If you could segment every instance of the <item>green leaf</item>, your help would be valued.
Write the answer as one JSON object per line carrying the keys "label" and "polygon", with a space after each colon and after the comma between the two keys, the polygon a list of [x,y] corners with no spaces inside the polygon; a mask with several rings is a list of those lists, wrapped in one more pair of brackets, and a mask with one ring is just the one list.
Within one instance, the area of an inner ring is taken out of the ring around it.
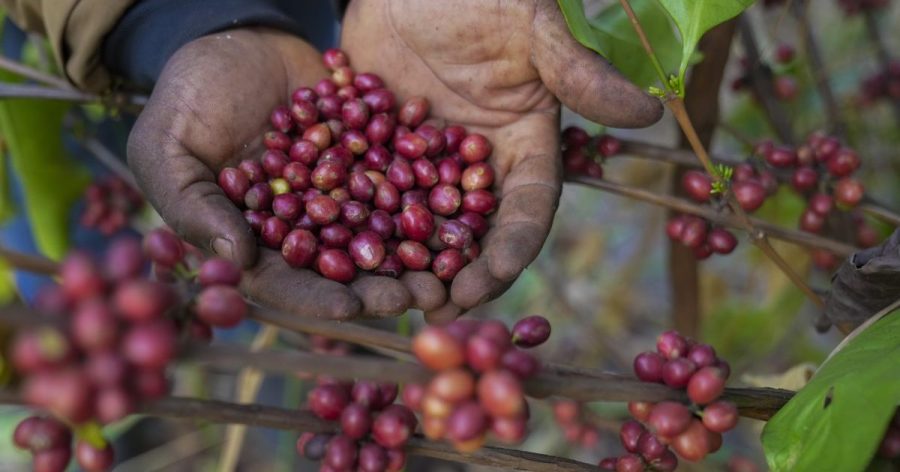
{"label": "green leaf", "polygon": [[[755,0],[658,0],[672,18],[681,34],[682,42],[682,53],[678,76],[683,79],[692,56],[701,37],[712,28],[736,16],[751,5]],[[678,91],[683,95],[683,89]]]}
{"label": "green leaf", "polygon": [[[622,6],[617,2],[608,6],[590,21],[601,47],[608,52],[605,56],[628,78],[643,89],[659,83],[659,77],[644,49],[636,32]],[[665,72],[669,73],[677,69],[682,54],[679,39],[666,12],[656,0],[631,0],[630,3],[644,30]]]}
{"label": "green leaf", "polygon": [[900,311],[895,311],[862,332],[822,366],[810,382],[768,422],[763,432],[762,440],[769,467],[774,471],[862,471],[871,460],[900,400]]}
{"label": "green leaf", "polygon": [[[65,254],[69,244],[69,213],[73,203],[81,196],[89,180],[86,170],[66,155],[62,143],[63,118],[71,105],[62,102],[22,99],[9,99],[0,101],[0,136],[6,143],[14,174],[24,189],[24,205],[37,246],[45,256],[60,260]],[[15,82],[19,79],[10,73],[0,72],[0,80]]]}
{"label": "green leaf", "polygon": [[558,4],[564,16],[570,31],[574,38],[586,47],[608,58],[609,57],[602,47],[593,29],[585,16],[582,0],[558,0]]}

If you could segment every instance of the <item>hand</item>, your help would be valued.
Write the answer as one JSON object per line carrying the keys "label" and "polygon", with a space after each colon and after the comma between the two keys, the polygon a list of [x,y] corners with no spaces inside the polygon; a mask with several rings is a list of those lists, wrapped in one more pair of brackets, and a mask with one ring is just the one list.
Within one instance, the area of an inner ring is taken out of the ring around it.
{"label": "hand", "polygon": [[353,0],[344,19],[342,44],[357,71],[377,72],[400,99],[421,95],[430,99],[433,115],[487,136],[495,147],[490,161],[496,170],[500,205],[482,245],[482,256],[464,268],[452,283],[449,301],[440,285],[423,273],[406,274],[403,278],[417,305],[425,310],[428,322],[446,322],[504,292],[539,252],[549,232],[561,190],[562,176],[559,137],[560,102],[590,120],[616,127],[648,126],[662,117],[662,104],[620,76],[604,59],[577,43],[571,36],[555,0],[488,2],[481,0],[438,2],[430,0]]}
{"label": "hand", "polygon": [[235,29],[198,39],[182,47],[168,62],[147,105],[132,132],[128,144],[128,161],[148,199],[172,228],[191,243],[234,261],[245,269],[242,287],[248,295],[267,305],[302,315],[332,318],[401,313],[411,304],[410,294],[399,281],[383,277],[363,277],[349,286],[322,278],[312,271],[291,269],[283,260],[279,252],[257,247],[256,238],[239,210],[216,184],[218,171],[243,159],[256,159],[263,153],[262,136],[269,128],[269,115],[275,106],[286,103],[291,92],[299,86],[311,85],[328,75],[317,52],[305,42],[288,34],[260,29]]}

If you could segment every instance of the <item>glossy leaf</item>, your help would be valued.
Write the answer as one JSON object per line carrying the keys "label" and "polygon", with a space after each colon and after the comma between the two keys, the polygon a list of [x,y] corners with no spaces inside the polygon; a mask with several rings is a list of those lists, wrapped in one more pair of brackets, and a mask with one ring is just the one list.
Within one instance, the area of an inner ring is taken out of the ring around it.
{"label": "glossy leaf", "polygon": [[[608,52],[605,56],[630,80],[643,88],[659,83],[658,74],[650,61],[630,20],[621,5],[617,2],[608,6],[590,21],[602,48]],[[631,0],[630,3],[644,30],[664,70],[670,73],[675,71],[679,65],[682,53],[678,36],[666,12],[656,0]]]}
{"label": "glossy leaf", "polygon": [[[50,258],[61,259],[69,245],[69,215],[73,204],[82,194],[89,180],[87,172],[76,162],[67,156],[63,148],[61,136],[64,116],[71,105],[65,103],[42,100],[18,99],[0,100],[0,135],[6,143],[14,178],[20,182],[24,195],[24,207],[37,245],[41,252]],[[9,82],[17,81],[16,77],[8,73],[0,73],[0,79]]]}
{"label": "glossy leaf", "polygon": [[701,37],[712,28],[736,16],[753,4],[754,0],[658,0],[672,18],[681,34],[682,40],[682,58],[679,70],[678,77],[683,79],[691,57],[694,52]]}
{"label": "glossy leaf", "polygon": [[586,47],[608,58],[609,57],[601,45],[594,30],[586,17],[582,0],[558,0],[558,4],[564,16],[570,31],[574,38]]}
{"label": "glossy leaf", "polygon": [[769,466],[774,472],[787,471],[843,471],[864,470],[873,457],[900,399],[900,311],[895,311],[862,332],[822,366],[810,382],[768,422],[763,432],[762,440]]}

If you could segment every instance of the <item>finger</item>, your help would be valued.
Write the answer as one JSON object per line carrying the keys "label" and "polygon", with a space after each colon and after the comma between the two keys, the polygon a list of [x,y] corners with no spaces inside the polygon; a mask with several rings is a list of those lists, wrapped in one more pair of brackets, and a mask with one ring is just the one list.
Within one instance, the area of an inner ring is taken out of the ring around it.
{"label": "finger", "polygon": [[374,276],[362,276],[351,284],[352,291],[362,303],[362,316],[369,317],[378,317],[395,316],[403,314],[413,303],[413,297],[401,281],[388,277]]}
{"label": "finger", "polygon": [[410,272],[405,272],[400,278],[400,280],[412,296],[413,300],[413,306],[426,312],[436,309],[444,305],[447,300],[447,291],[443,283],[432,272],[415,271]]}
{"label": "finger", "polygon": [[252,269],[244,272],[241,283],[241,287],[247,295],[264,305],[302,316],[341,320],[356,317],[361,313],[363,305],[351,289],[340,283],[322,277],[310,270],[299,270],[289,267],[278,252],[265,249],[260,251],[259,261]]}
{"label": "finger", "polygon": [[229,200],[218,186],[214,172],[188,152],[159,122],[158,110],[151,110],[141,116],[130,135],[128,145],[128,162],[141,188],[150,202],[170,227],[192,244],[212,251],[244,268],[252,266],[257,256],[257,246],[254,234],[238,208]]}
{"label": "finger", "polygon": [[[488,263],[486,257],[480,257],[466,266],[458,273],[451,286],[450,295],[451,302],[463,310],[471,309],[495,298],[504,292],[512,285],[512,281],[502,281],[492,276],[488,268]],[[440,315],[432,315],[436,318],[440,318]]]}
{"label": "finger", "polygon": [[562,103],[577,113],[592,121],[615,127],[645,127],[661,119],[663,108],[660,100],[649,95],[623,77],[601,56],[583,46],[572,37],[556,1],[547,0],[540,2],[534,21],[533,65],[537,68],[543,82]]}
{"label": "finger", "polygon": [[465,310],[464,310],[459,306],[452,302],[449,302],[444,305],[429,311],[425,311],[424,318],[427,324],[434,325],[445,325],[453,321],[463,314]]}

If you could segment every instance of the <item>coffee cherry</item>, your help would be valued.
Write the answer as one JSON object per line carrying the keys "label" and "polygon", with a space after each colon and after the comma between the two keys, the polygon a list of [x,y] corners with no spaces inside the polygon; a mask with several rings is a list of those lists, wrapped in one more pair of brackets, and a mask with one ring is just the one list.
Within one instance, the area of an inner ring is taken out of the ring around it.
{"label": "coffee cherry", "polygon": [[313,222],[319,225],[327,225],[337,220],[340,215],[340,207],[336,201],[329,196],[319,195],[306,202],[306,207],[305,209],[307,214]]}
{"label": "coffee cherry", "polygon": [[462,344],[445,330],[438,327],[428,326],[413,338],[412,351],[423,365],[432,370],[445,370],[461,366],[465,361],[465,350]]}
{"label": "coffee cherry", "polygon": [[65,471],[71,458],[71,450],[68,446],[41,451],[34,454],[32,462],[32,468],[33,472],[61,472]]}
{"label": "coffee cherry", "polygon": [[392,405],[383,410],[376,418],[372,427],[372,439],[378,444],[386,448],[399,448],[406,444],[406,443],[416,428],[417,422],[414,415],[406,407],[399,405]]}
{"label": "coffee cherry", "polygon": [[693,170],[685,172],[682,178],[682,187],[691,199],[701,203],[709,201],[712,189],[712,181],[705,173]]}
{"label": "coffee cherry", "polygon": [[457,211],[462,204],[462,197],[458,188],[449,184],[439,184],[432,188],[428,196],[428,207],[438,215],[447,216],[451,215]]}
{"label": "coffee cherry", "polygon": [[812,190],[818,185],[818,173],[813,168],[807,167],[801,167],[794,172],[791,179],[792,186],[799,192],[804,193]]}
{"label": "coffee cherry", "polygon": [[688,397],[696,404],[703,405],[710,403],[717,398],[724,392],[725,378],[721,370],[712,366],[708,366],[700,369],[691,377],[688,383],[687,388]]}
{"label": "coffee cherry", "polygon": [[341,67],[345,67],[349,66],[349,59],[344,51],[336,48],[332,48],[326,50],[323,54],[323,61],[325,65],[329,70],[334,71]]}
{"label": "coffee cherry", "polygon": [[343,410],[340,416],[341,430],[344,435],[352,439],[358,440],[363,438],[369,433],[372,423],[371,415],[367,407],[353,403],[346,406]]}
{"label": "coffee cherry", "polygon": [[447,429],[446,436],[452,441],[457,442],[468,441],[484,434],[489,425],[488,417],[485,411],[478,402],[470,401],[457,406],[451,414],[447,421]]}
{"label": "coffee cherry", "polygon": [[348,250],[351,257],[356,265],[363,270],[374,270],[382,263],[385,257],[385,249],[381,238],[374,231],[364,231],[354,236],[350,242]]}
{"label": "coffee cherry", "polygon": [[71,324],[71,335],[74,342],[81,349],[87,351],[100,351],[114,347],[118,340],[119,329],[116,317],[105,301],[98,299],[93,299],[82,303],[74,313]]}
{"label": "coffee cherry", "polygon": [[534,347],[544,343],[549,337],[551,333],[551,327],[549,321],[544,317],[537,315],[533,315],[520,320],[513,326],[512,333],[512,343],[518,346],[528,348]]}
{"label": "coffee cherry", "polygon": [[639,354],[634,360],[633,366],[635,374],[640,380],[647,382],[662,382],[663,367],[666,362],[664,358],[659,354],[647,351]]}
{"label": "coffee cherry", "polygon": [[489,140],[481,134],[473,133],[464,138],[460,143],[459,149],[459,153],[465,163],[472,164],[486,160],[492,151],[492,146]]}
{"label": "coffee cherry", "polygon": [[662,377],[665,384],[673,388],[682,388],[688,385],[689,381],[698,368],[690,361],[684,358],[669,359],[663,366],[662,373]]}
{"label": "coffee cherry", "polygon": [[246,193],[244,197],[244,203],[250,210],[267,211],[271,209],[272,202],[274,198],[274,194],[271,187],[268,183],[256,183]]}
{"label": "coffee cherry", "polygon": [[658,435],[669,437],[673,437],[682,433],[691,425],[692,417],[690,410],[682,404],[670,401],[664,401],[654,405],[648,418],[648,423]]}
{"label": "coffee cherry", "polygon": [[284,260],[292,267],[302,268],[310,266],[315,259],[317,248],[317,242],[315,236],[309,231],[301,229],[296,229],[287,234],[283,241],[281,250]]}
{"label": "coffee cherry", "polygon": [[676,216],[668,221],[666,227],[666,233],[670,240],[680,242],[682,233],[684,228],[686,224],[689,220],[683,216]]}
{"label": "coffee cherry", "polygon": [[861,201],[864,194],[864,186],[858,181],[851,178],[844,178],[835,183],[834,194],[835,202],[839,205],[851,208],[856,206]]}
{"label": "coffee cherry", "polygon": [[673,359],[686,355],[689,349],[687,342],[677,331],[671,330],[660,334],[657,338],[656,345],[658,352],[668,359]]}
{"label": "coffee cherry", "polygon": [[485,410],[492,416],[516,416],[522,414],[526,408],[522,386],[518,379],[509,372],[501,370],[484,373],[479,380],[477,386],[478,398]]}
{"label": "coffee cherry", "polygon": [[466,361],[469,367],[478,372],[486,372],[496,368],[500,365],[503,352],[502,348],[497,344],[491,340],[482,336],[475,335],[468,337],[466,344]]}
{"label": "coffee cherry", "polygon": [[645,422],[648,420],[650,413],[654,404],[647,402],[643,402],[633,401],[628,403],[628,409],[630,414],[636,419],[640,421]]}
{"label": "coffee cherry", "polygon": [[264,134],[263,139],[263,144],[266,149],[278,151],[286,151],[289,147],[291,143],[290,139],[286,134],[279,131],[269,131]]}
{"label": "coffee cherry", "polygon": [[384,448],[376,444],[369,443],[361,446],[359,450],[357,467],[359,472],[382,472],[387,470],[389,462],[387,452]]}
{"label": "coffee cherry", "polygon": [[406,240],[401,242],[396,251],[405,268],[412,270],[427,270],[431,265],[431,255],[427,247],[416,241]]}
{"label": "coffee cherry", "polygon": [[345,283],[351,282],[354,278],[356,272],[354,263],[350,256],[344,250],[327,248],[320,251],[316,259],[315,264],[316,270],[322,275],[327,278],[338,282]]}
{"label": "coffee cherry", "polygon": [[342,105],[341,116],[344,123],[347,126],[352,129],[361,130],[365,128],[369,120],[370,112],[369,106],[361,99],[354,99],[346,102]]}
{"label": "coffee cherry", "polygon": [[250,181],[245,173],[238,169],[226,167],[218,174],[218,184],[223,190],[228,198],[237,205],[242,205],[246,194],[250,187]]}
{"label": "coffee cherry", "polygon": [[131,393],[120,387],[112,387],[103,389],[96,393],[94,401],[94,415],[101,423],[108,424],[119,420],[134,412],[135,408],[135,404],[134,399]]}
{"label": "coffee cherry", "polygon": [[411,189],[415,186],[415,175],[410,164],[407,160],[400,158],[395,158],[389,166],[385,176],[387,180],[395,186],[399,191],[404,192]]}
{"label": "coffee cherry", "polygon": [[[172,233],[163,229],[154,229],[144,237],[143,246],[145,252],[152,261],[160,265],[168,267],[173,267],[183,260],[184,254],[184,248],[180,240]],[[92,291],[86,288],[79,288],[81,284],[77,283],[66,276],[67,266],[67,262],[74,257],[70,256],[64,263],[61,269],[61,274],[64,288],[69,287],[76,288],[83,293]]]}
{"label": "coffee cherry", "polygon": [[833,199],[830,195],[822,193],[818,193],[810,197],[808,208],[819,215],[825,216],[829,214],[833,206]]}
{"label": "coffee cherry", "polygon": [[104,448],[100,449],[83,440],[76,441],[75,452],[76,460],[81,468],[86,472],[104,472],[110,470],[114,462],[114,453],[112,447],[107,443]]}
{"label": "coffee cherry", "polygon": [[628,454],[618,458],[616,462],[616,466],[615,468],[616,472],[643,472],[645,468],[643,460],[638,456],[634,454]]}
{"label": "coffee cherry", "polygon": [[691,217],[685,222],[681,231],[680,240],[683,245],[692,248],[698,248],[706,242],[708,233],[708,223],[701,218]]}
{"label": "coffee cherry", "polygon": [[411,128],[413,128],[421,124],[427,115],[430,107],[428,100],[423,97],[412,97],[405,102],[400,108],[398,115],[398,121],[402,124]]}
{"label": "coffee cherry", "polygon": [[792,149],[781,146],[777,146],[765,155],[766,162],[776,168],[788,168],[794,166],[797,160],[797,155]]}
{"label": "coffee cherry", "polygon": [[133,388],[140,398],[146,400],[151,400],[159,398],[166,394],[169,388],[168,380],[166,379],[164,371],[160,369],[140,369],[133,375],[132,380]]}
{"label": "coffee cherry", "polygon": [[611,157],[617,154],[621,151],[622,143],[616,137],[605,134],[599,137],[596,146],[598,152],[605,158]]}
{"label": "coffee cherry", "polygon": [[732,190],[736,199],[743,210],[747,212],[752,212],[761,207],[764,202],[766,194],[765,188],[759,183],[755,181],[745,181],[741,182],[734,182],[732,186]]}
{"label": "coffee cherry", "polygon": [[599,462],[598,466],[601,470],[614,471],[616,470],[616,466],[618,458],[616,457],[609,457],[603,459]]}
{"label": "coffee cherry", "polygon": [[525,380],[537,374],[540,369],[540,364],[535,357],[528,353],[517,349],[510,349],[505,352],[501,359],[501,366],[505,369],[517,376],[520,380]]}
{"label": "coffee cherry", "polygon": [[128,369],[126,362],[118,352],[111,351],[96,352],[90,353],[86,361],[85,368],[85,373],[91,382],[100,387],[107,387],[116,386],[122,383],[125,379]]}
{"label": "coffee cherry", "polygon": [[403,210],[400,221],[404,234],[410,239],[421,242],[429,239],[434,231],[435,227],[434,218],[430,211],[422,205],[416,204],[410,206]]}
{"label": "coffee cherry", "polygon": [[639,440],[646,430],[639,422],[632,420],[628,420],[621,425],[619,437],[622,444],[626,451],[635,453],[639,451]]}
{"label": "coffee cherry", "polygon": [[452,404],[456,404],[472,396],[475,392],[475,380],[471,373],[463,369],[453,369],[443,371],[436,375],[428,384],[428,394],[436,396]]}
{"label": "coffee cherry", "polygon": [[682,432],[677,435],[672,441],[672,447],[683,459],[693,462],[702,460],[706,455],[710,453],[713,445],[710,431],[707,430],[700,421],[695,419],[691,421],[690,425]]}
{"label": "coffee cherry", "polygon": [[472,190],[464,193],[462,200],[461,208],[465,212],[473,212],[483,215],[487,215],[491,213],[496,209],[497,203],[497,199],[494,194],[486,190]]}
{"label": "coffee cherry", "polygon": [[466,259],[458,249],[451,248],[443,250],[434,257],[431,269],[438,279],[445,282],[451,282],[466,263]]}
{"label": "coffee cherry", "polygon": [[343,470],[350,470],[352,466],[356,463],[358,449],[355,441],[348,437],[343,435],[336,435],[326,444],[323,460],[324,464],[329,466],[338,471]]}
{"label": "coffee cherry", "polygon": [[320,385],[311,390],[308,395],[307,402],[312,412],[324,420],[336,420],[341,417],[342,411],[347,407],[350,402],[350,398],[346,389],[337,385]]}
{"label": "coffee cherry", "polygon": [[845,177],[853,173],[860,166],[860,159],[855,151],[846,148],[842,148],[835,154],[827,160],[826,165],[830,174],[835,177]]}
{"label": "coffee cherry", "polygon": [[124,336],[121,345],[124,357],[130,362],[142,368],[151,369],[162,369],[174,356],[176,348],[176,339],[177,333],[169,320],[156,320],[131,326]]}
{"label": "coffee cherry", "polygon": [[709,233],[707,237],[707,242],[711,250],[716,253],[723,254],[730,254],[735,248],[737,244],[737,239],[730,231],[720,228],[714,228]]}
{"label": "coffee cherry", "polygon": [[240,292],[234,286],[220,285],[208,286],[201,291],[197,299],[195,310],[200,320],[212,326],[226,328],[234,327],[242,321],[247,314],[248,308]]}
{"label": "coffee cherry", "polygon": [[213,285],[226,285],[237,286],[241,279],[241,273],[239,269],[235,264],[228,260],[220,257],[213,257],[203,262],[198,271],[197,280],[201,285],[205,287]]}
{"label": "coffee cherry", "polygon": [[386,113],[391,111],[394,107],[396,103],[396,98],[394,93],[384,88],[379,88],[364,93],[362,99],[370,108],[371,113]]}
{"label": "coffee cherry", "polygon": [[656,471],[661,472],[671,472],[675,471],[678,465],[678,460],[674,453],[673,454],[670,450],[666,450],[661,458],[656,460],[652,462],[652,465]]}
{"label": "coffee cherry", "polygon": [[808,208],[801,215],[799,226],[803,231],[814,233],[820,233],[824,228],[826,221],[824,216]]}
{"label": "coffee cherry", "polygon": [[689,351],[686,357],[699,368],[701,368],[714,365],[717,361],[716,353],[713,347],[705,344],[697,344],[690,347]]}
{"label": "coffee cherry", "polygon": [[260,233],[260,239],[265,246],[274,249],[280,248],[286,235],[290,232],[290,226],[285,222],[277,217],[273,216],[266,219],[263,223]]}
{"label": "coffee cherry", "polygon": [[661,459],[668,449],[655,435],[648,431],[644,431],[641,435],[638,441],[636,452],[640,454],[645,460],[650,461]]}
{"label": "coffee cherry", "polygon": [[723,433],[734,428],[739,420],[738,411],[734,404],[726,401],[716,401],[706,406],[703,410],[703,416],[702,421],[704,426],[711,431],[719,433]]}

